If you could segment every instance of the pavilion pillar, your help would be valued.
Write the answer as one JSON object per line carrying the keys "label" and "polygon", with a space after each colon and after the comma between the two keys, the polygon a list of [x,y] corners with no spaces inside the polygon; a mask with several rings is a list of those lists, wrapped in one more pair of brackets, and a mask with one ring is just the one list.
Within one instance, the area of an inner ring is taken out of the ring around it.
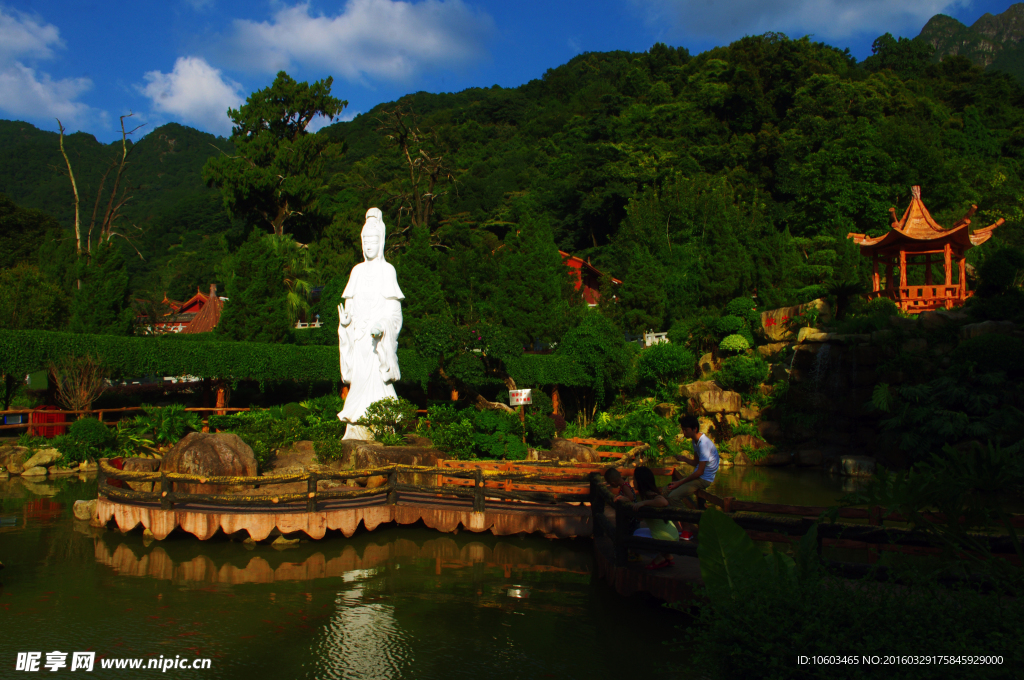
{"label": "pavilion pillar", "polygon": [[946,243],[944,247],[944,258],[945,286],[950,287],[952,284],[952,249],[950,244]]}
{"label": "pavilion pillar", "polygon": [[557,384],[553,389],[551,394],[552,406],[552,414],[558,414],[560,410],[560,396]]}
{"label": "pavilion pillar", "polygon": [[452,402],[458,401],[459,397],[459,393],[458,390],[451,389],[450,394],[450,398]]}
{"label": "pavilion pillar", "polygon": [[925,254],[925,285],[932,285],[933,281],[932,276],[931,263],[931,255]]}
{"label": "pavilion pillar", "polygon": [[899,288],[903,288],[907,286],[907,262],[906,251],[900,250],[899,256],[900,278]]}
{"label": "pavilion pillar", "polygon": [[349,385],[343,383],[340,392],[340,396],[343,400],[347,399],[348,394],[350,389]]}
{"label": "pavilion pillar", "polygon": [[873,266],[872,289],[874,293],[878,293],[880,289],[879,273],[878,260],[878,256],[876,252],[873,257]]}
{"label": "pavilion pillar", "polygon": [[958,262],[959,286],[959,298],[961,301],[966,299],[967,295],[966,274],[966,262],[965,258],[961,256]]}

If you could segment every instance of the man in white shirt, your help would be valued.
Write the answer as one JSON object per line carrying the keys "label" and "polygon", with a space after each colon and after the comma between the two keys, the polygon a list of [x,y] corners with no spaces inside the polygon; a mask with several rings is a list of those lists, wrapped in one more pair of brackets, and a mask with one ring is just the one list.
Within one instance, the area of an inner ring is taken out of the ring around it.
{"label": "man in white shirt", "polygon": [[696,507],[690,499],[697,491],[708,488],[714,480],[719,466],[719,453],[713,441],[699,429],[699,422],[696,416],[683,416],[679,420],[682,433],[693,442],[694,458],[690,459],[683,457],[685,461],[695,466],[694,472],[685,477],[675,480],[679,473],[674,471],[673,476],[674,480],[666,488],[667,496],[670,502],[677,503],[681,501],[691,508]]}

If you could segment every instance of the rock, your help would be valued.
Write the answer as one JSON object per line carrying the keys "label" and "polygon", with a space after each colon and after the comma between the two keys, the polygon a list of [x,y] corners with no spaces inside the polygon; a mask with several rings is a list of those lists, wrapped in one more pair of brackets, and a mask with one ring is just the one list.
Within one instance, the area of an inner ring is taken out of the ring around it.
{"label": "rock", "polygon": [[[957,321],[953,316],[954,313],[951,313],[946,310],[938,310],[934,311],[926,311],[917,315],[918,322],[924,329],[931,330],[935,330]],[[966,315],[959,313],[958,315],[966,319]]]}
{"label": "rock", "polygon": [[551,450],[546,452],[542,451],[538,451],[538,458],[544,460],[555,460],[585,462],[600,462],[600,455],[593,449],[587,446],[578,444],[566,439],[556,437],[551,440]]}
{"label": "rock", "polygon": [[715,359],[712,353],[708,353],[700,357],[698,364],[702,378],[712,373],[720,368],[720,362]]}
{"label": "rock", "polygon": [[48,475],[52,477],[72,475],[78,473],[78,468],[61,468],[55,465],[47,468]]}
{"label": "rock", "polygon": [[817,328],[805,327],[798,330],[797,341],[798,343],[811,342],[823,342],[827,340],[814,340],[810,338],[813,336],[827,336],[827,333]]}
{"label": "rock", "polygon": [[271,544],[271,546],[276,549],[281,550],[296,547],[300,544],[301,540],[297,538],[295,539],[288,539],[281,535],[280,534]]}
{"label": "rock", "polygon": [[749,448],[755,450],[759,450],[769,446],[766,442],[751,435],[744,434],[735,436],[728,440],[727,444],[729,449],[736,452],[740,452],[745,448]]}
{"label": "rock", "polygon": [[698,419],[701,432],[707,434],[711,433],[715,426],[714,420],[706,417],[699,417]]}
{"label": "rock", "polygon": [[27,469],[38,466],[46,467],[53,464],[63,456],[57,449],[51,448],[39,450],[22,465]]}
{"label": "rock", "polygon": [[756,404],[749,404],[742,407],[739,415],[742,420],[753,421],[757,420],[761,414],[761,408]]}
{"label": "rock", "polygon": [[722,388],[718,384],[713,381],[699,381],[679,386],[679,396],[687,399],[696,397],[700,394],[711,391],[717,392],[721,392]]}
{"label": "rock", "polygon": [[[6,447],[0,448],[0,467],[4,468],[15,473],[15,471],[11,469],[13,465],[22,466],[26,459],[31,453],[27,447],[15,446]],[[16,472],[20,472],[21,466]]]}
{"label": "rock", "polygon": [[[257,465],[251,448],[235,434],[193,432],[185,436],[166,454],[159,467],[161,471],[204,476],[257,476]],[[250,487],[239,485],[231,487],[210,484],[174,483],[174,490],[187,493],[197,493],[216,494],[243,490]]]}
{"label": "rock", "polygon": [[28,477],[47,476],[47,468],[40,466],[35,466],[28,468],[24,469],[20,474],[24,477]]}
{"label": "rock", "polygon": [[97,499],[87,500],[76,500],[73,507],[73,512],[76,519],[85,521],[89,521],[95,516],[96,512]]}
{"label": "rock", "polygon": [[923,338],[912,338],[905,340],[902,346],[903,353],[921,354],[927,351],[928,347],[927,340]]}
{"label": "rock", "polygon": [[819,449],[801,449],[796,452],[795,459],[796,464],[802,466],[821,466],[823,459],[823,452]]}
{"label": "rock", "polygon": [[793,461],[793,456],[787,452],[776,452],[758,459],[753,464],[760,467],[773,467],[787,465]]}
{"label": "rock", "polygon": [[381,475],[375,475],[368,478],[365,486],[369,489],[378,488],[386,485],[388,480],[387,476]]}
{"label": "rock", "polygon": [[763,421],[757,424],[757,428],[760,435],[770,442],[781,440],[783,436],[783,432],[779,423],[775,421]]}
{"label": "rock", "polygon": [[775,342],[762,345],[757,348],[759,355],[765,358],[773,356],[791,345],[787,342]]}
{"label": "rock", "polygon": [[80,473],[85,473],[96,472],[98,469],[98,464],[94,461],[81,462],[78,469]]}
{"label": "rock", "polygon": [[671,419],[675,419],[677,411],[677,407],[675,404],[667,403],[661,403],[654,406],[654,411],[663,418]]}
{"label": "rock", "polygon": [[742,399],[740,393],[725,391],[706,391],[698,394],[696,400],[700,409],[707,413],[739,413],[742,406]]}
{"label": "rock", "polygon": [[894,336],[893,331],[886,329],[872,332],[871,335],[871,343],[876,345],[888,343]]}
{"label": "rock", "polygon": [[[141,472],[157,472],[160,468],[160,461],[149,458],[136,457],[127,459],[123,463],[122,470],[126,471]],[[126,482],[131,489],[138,491],[150,492],[159,487],[158,483],[150,482]]]}
{"label": "rock", "polygon": [[960,334],[962,339],[968,339],[994,333],[1012,333],[1015,329],[1014,323],[1010,321],[996,321],[991,320],[983,322],[965,325],[960,328]]}
{"label": "rock", "polygon": [[775,389],[773,385],[764,384],[760,384],[757,389],[760,394],[764,396],[768,396],[774,393]]}
{"label": "rock", "polygon": [[729,425],[730,428],[737,427],[740,423],[740,419],[738,415],[733,413],[728,413],[726,414],[721,414],[722,418],[722,421]]}
{"label": "rock", "polygon": [[869,477],[873,475],[875,470],[875,459],[867,456],[855,455],[843,455],[838,460],[838,472],[843,475],[853,477]]}

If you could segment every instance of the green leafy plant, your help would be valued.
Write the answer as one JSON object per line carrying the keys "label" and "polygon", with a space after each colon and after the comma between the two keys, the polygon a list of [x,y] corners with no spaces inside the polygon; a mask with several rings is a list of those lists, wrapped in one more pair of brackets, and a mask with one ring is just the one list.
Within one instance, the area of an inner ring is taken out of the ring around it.
{"label": "green leafy plant", "polygon": [[98,450],[102,450],[114,444],[115,439],[108,426],[94,418],[82,418],[73,422],[68,429],[68,436],[83,444]]}
{"label": "green leafy plant", "polygon": [[155,443],[150,439],[139,433],[136,425],[131,420],[120,420],[113,430],[114,440],[112,447],[117,455],[124,457],[132,457],[137,456],[141,448],[151,446]]}
{"label": "green leafy plant", "polygon": [[750,343],[744,336],[737,334],[732,334],[724,338],[719,344],[719,349],[724,352],[743,352],[750,348]]}
{"label": "green leafy plant", "polygon": [[725,358],[722,363],[722,367],[715,377],[716,381],[726,389],[747,393],[767,378],[769,366],[761,357],[740,355]]}
{"label": "green leafy plant", "polygon": [[174,404],[164,407],[156,407],[148,405],[143,405],[143,414],[135,417],[133,421],[138,433],[150,437],[158,444],[168,444],[179,441],[189,430],[196,431],[202,429],[202,422],[199,416],[194,412],[188,412],[181,404]]}
{"label": "green leafy plant", "polygon": [[458,459],[469,459],[475,456],[473,437],[474,429],[473,422],[466,413],[457,411],[451,404],[429,406],[426,419],[421,419],[417,429],[418,433],[429,438],[435,448],[450,453]]}
{"label": "green leafy plant", "polygon": [[416,406],[407,400],[403,399],[386,398],[373,403],[367,408],[363,417],[357,423],[370,430],[373,434],[375,439],[387,446],[399,446],[405,443],[402,434],[414,428],[416,424]]}
{"label": "green leafy plant", "polygon": [[514,460],[521,460],[526,458],[528,446],[523,441],[523,426],[520,422],[518,414],[497,410],[473,411],[473,443],[478,456],[482,458]]}

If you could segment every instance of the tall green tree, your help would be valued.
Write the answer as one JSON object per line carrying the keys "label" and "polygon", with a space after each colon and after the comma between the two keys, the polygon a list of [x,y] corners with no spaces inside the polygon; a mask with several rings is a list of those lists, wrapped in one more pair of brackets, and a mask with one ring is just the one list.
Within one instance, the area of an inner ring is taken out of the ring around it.
{"label": "tall green tree", "polygon": [[11,269],[0,269],[0,329],[11,330],[59,330],[67,324],[69,302],[67,294],[33,265],[23,263]]}
{"label": "tall green tree", "polygon": [[493,297],[493,307],[498,321],[512,330],[526,347],[534,350],[536,343],[549,343],[557,341],[571,321],[570,299],[573,295],[573,284],[553,238],[547,218],[537,216],[522,206],[518,222],[508,233],[501,251],[497,276],[498,283]]}
{"label": "tall green tree", "polygon": [[428,226],[412,227],[409,247],[394,260],[400,287],[406,299],[402,302],[403,330],[399,341],[405,346],[412,346],[412,338],[420,329],[424,319],[434,317],[449,319],[451,315],[442,291],[437,254],[430,246]]}
{"label": "tall green tree", "polygon": [[227,299],[216,331],[229,340],[272,343],[289,342],[293,336],[288,310],[288,291],[283,280],[286,264],[286,255],[269,241],[278,237],[271,235],[262,235],[255,229],[247,240],[225,264],[221,277],[226,283]]}
{"label": "tall green tree", "polygon": [[71,332],[107,335],[130,335],[133,331],[135,313],[132,307],[128,273],[124,255],[110,240],[93,245],[91,258],[80,257],[76,265],[76,284],[72,292],[70,327]]}
{"label": "tall green tree", "polygon": [[207,160],[202,176],[211,185],[221,189],[226,207],[232,214],[253,224],[268,227],[278,236],[304,227],[304,235],[317,225],[319,199],[327,189],[324,177],[326,158],[342,148],[329,137],[308,132],[307,128],[314,118],[321,116],[334,120],[348,103],[331,96],[332,77],[313,83],[298,83],[282,70],[270,87],[254,92],[239,109],[229,109],[228,114],[234,124],[230,140],[235,148],[234,154],[217,156]]}

